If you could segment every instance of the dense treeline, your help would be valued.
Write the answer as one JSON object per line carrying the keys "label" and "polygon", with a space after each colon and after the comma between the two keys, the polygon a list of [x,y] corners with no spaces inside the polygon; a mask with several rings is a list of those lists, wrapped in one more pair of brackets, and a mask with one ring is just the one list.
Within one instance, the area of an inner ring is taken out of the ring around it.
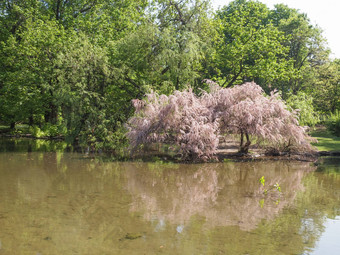
{"label": "dense treeline", "polygon": [[224,87],[228,87],[250,81],[255,81],[267,92],[277,89],[292,107],[301,109],[301,125],[314,125],[318,120],[318,115],[334,113],[339,109],[340,61],[330,59],[326,42],[319,28],[312,25],[306,15],[284,5],[278,5],[272,10],[260,2],[243,0],[236,0],[216,12],[212,11],[209,1],[201,0],[58,0],[2,0],[0,6],[0,123],[13,127],[18,123],[29,124],[34,135],[64,135],[69,142],[77,141],[98,148],[113,148],[124,140],[123,125],[132,114],[131,99],[142,97],[151,90],[166,94],[191,86],[196,93],[206,88],[203,79],[214,80]]}

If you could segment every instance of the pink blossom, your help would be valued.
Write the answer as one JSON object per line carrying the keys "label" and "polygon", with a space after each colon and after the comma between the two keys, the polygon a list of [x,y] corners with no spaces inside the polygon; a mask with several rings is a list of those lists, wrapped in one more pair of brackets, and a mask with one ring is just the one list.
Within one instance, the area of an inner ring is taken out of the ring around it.
{"label": "pink blossom", "polygon": [[171,144],[185,158],[206,160],[212,158],[217,150],[220,134],[240,134],[240,152],[247,152],[251,143],[251,137],[257,138],[257,142],[263,142],[276,148],[312,149],[307,141],[304,129],[298,125],[296,113],[288,111],[284,103],[276,92],[272,92],[269,97],[265,95],[261,87],[252,82],[230,88],[221,88],[214,82],[206,81],[210,86],[210,92],[203,92],[202,96],[198,97],[189,89],[185,91],[175,91],[172,96],[160,95],[154,92],[147,94],[145,99],[141,100],[134,99],[132,103],[136,110],[134,116],[128,120],[127,126],[129,130],[127,134],[132,151],[136,150],[142,145],[157,143]]}

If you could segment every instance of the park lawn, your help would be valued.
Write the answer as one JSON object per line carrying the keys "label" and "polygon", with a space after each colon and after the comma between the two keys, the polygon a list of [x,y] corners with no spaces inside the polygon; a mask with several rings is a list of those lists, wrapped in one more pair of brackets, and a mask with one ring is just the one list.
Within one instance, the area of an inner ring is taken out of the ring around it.
{"label": "park lawn", "polygon": [[335,136],[331,133],[325,129],[317,129],[313,131],[310,134],[312,137],[317,139],[319,141],[316,143],[312,143],[312,145],[316,147],[319,151],[340,151],[340,137]]}

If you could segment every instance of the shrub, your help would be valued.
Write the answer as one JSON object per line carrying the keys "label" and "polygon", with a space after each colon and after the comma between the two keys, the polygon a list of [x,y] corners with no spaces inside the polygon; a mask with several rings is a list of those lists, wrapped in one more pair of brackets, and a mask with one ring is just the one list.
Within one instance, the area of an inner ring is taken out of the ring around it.
{"label": "shrub", "polygon": [[336,113],[331,113],[328,117],[325,123],[327,127],[327,129],[331,131],[334,135],[339,136],[340,136],[340,113],[337,109],[335,112]]}
{"label": "shrub", "polygon": [[289,95],[288,99],[286,101],[287,105],[293,109],[298,111],[298,116],[299,124],[303,126],[308,126],[313,127],[320,122],[317,112],[315,112],[313,105],[313,98],[305,93],[300,91],[295,95]]}

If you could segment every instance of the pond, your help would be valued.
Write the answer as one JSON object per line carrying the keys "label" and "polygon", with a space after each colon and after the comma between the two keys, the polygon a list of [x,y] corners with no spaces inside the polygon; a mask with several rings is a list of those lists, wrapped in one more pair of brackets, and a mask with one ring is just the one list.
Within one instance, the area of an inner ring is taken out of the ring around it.
{"label": "pond", "polygon": [[210,163],[206,164],[181,164],[133,162],[113,162],[103,157],[62,151],[67,147],[61,143],[42,141],[0,139],[0,254],[180,254],[340,254],[340,158],[322,158],[318,163],[278,161]]}

